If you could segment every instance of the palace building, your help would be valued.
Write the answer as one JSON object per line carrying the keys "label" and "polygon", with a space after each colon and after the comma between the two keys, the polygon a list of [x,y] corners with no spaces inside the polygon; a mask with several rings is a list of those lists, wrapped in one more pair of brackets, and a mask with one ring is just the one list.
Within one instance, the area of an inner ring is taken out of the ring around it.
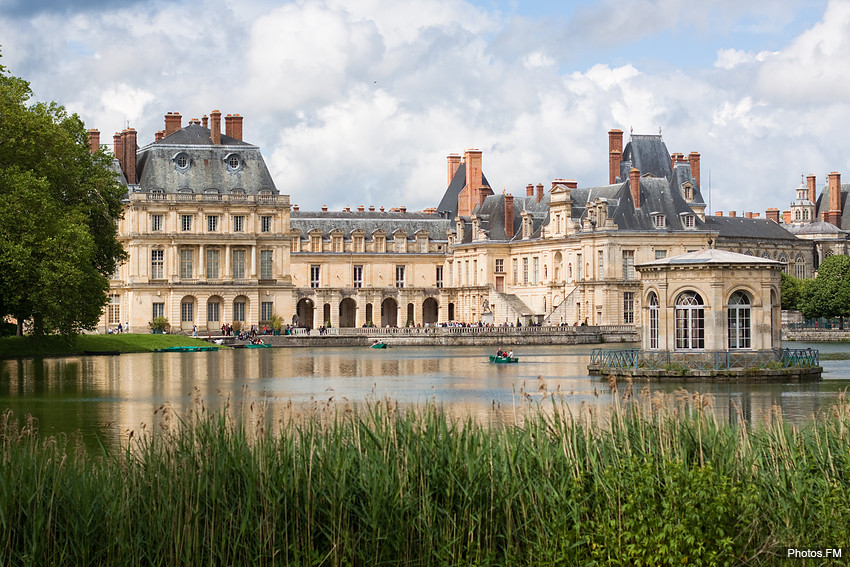
{"label": "palace building", "polygon": [[[708,216],[700,187],[700,154],[669,153],[661,135],[631,135],[624,147],[622,130],[609,131],[609,179],[602,185],[581,187],[571,179],[526,185],[524,195],[494,194],[484,173],[482,151],[474,149],[448,156],[446,185],[436,207],[421,212],[360,206],[339,211],[301,211],[275,186],[258,147],[242,140],[243,117],[226,115],[222,134],[221,112],[183,123],[181,114],[170,112],[153,142],[139,149],[135,130],[128,129],[113,136],[116,163],[128,188],[119,234],[130,258],[114,276],[101,330],[129,322],[131,331],[141,331],[155,316],[167,316],[173,329],[214,333],[226,322],[263,328],[275,314],[289,324],[305,327],[422,326],[449,323],[576,325],[639,324],[643,308],[636,265],[712,247],[781,261],[785,270],[812,274],[814,254],[811,242],[797,237],[776,219]],[[96,149],[100,134],[92,129],[90,142]]]}

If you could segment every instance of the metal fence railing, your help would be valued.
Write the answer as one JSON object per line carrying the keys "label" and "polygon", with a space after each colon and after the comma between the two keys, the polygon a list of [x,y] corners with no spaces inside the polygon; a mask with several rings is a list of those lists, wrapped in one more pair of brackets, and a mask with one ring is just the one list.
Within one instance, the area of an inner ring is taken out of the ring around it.
{"label": "metal fence railing", "polygon": [[674,369],[715,370],[738,368],[765,368],[808,367],[819,366],[819,351],[815,349],[776,349],[764,351],[652,351],[633,349],[610,350],[606,349],[592,349],[591,354],[591,363],[602,367],[630,369],[642,368],[651,370]]}

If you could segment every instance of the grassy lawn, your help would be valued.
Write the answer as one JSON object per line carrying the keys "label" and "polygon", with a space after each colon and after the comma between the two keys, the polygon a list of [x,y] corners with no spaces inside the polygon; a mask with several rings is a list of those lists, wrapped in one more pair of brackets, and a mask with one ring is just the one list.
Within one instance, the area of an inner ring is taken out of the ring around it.
{"label": "grassy lawn", "polygon": [[117,334],[115,335],[80,335],[75,340],[69,341],[60,337],[45,337],[37,341],[29,337],[6,337],[0,338],[0,359],[4,358],[46,356],[61,356],[77,354],[81,354],[85,351],[119,351],[123,353],[142,352],[150,352],[155,349],[176,346],[208,346],[207,341],[182,335],[130,334]]}

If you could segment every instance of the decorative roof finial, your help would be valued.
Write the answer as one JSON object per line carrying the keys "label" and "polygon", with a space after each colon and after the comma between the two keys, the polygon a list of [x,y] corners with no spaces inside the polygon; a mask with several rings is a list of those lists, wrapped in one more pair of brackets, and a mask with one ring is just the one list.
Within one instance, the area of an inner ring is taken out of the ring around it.
{"label": "decorative roof finial", "polygon": [[662,129],[659,125],[659,137],[662,133]]}

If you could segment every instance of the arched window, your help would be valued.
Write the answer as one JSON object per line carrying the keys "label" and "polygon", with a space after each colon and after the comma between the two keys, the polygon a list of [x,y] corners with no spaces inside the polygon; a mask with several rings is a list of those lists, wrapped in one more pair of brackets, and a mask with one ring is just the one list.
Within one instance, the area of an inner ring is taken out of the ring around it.
{"label": "arched window", "polygon": [[649,349],[659,349],[659,304],[657,295],[653,292],[651,292],[648,300],[649,310]]}
{"label": "arched window", "polygon": [[728,308],[728,347],[731,349],[747,349],[751,348],[751,304],[750,299],[747,294],[742,291],[736,291],[730,298]]}
{"label": "arched window", "polygon": [[704,312],[703,301],[700,295],[692,291],[687,291],[680,294],[676,300],[675,315],[676,337],[676,349],[704,349]]}

